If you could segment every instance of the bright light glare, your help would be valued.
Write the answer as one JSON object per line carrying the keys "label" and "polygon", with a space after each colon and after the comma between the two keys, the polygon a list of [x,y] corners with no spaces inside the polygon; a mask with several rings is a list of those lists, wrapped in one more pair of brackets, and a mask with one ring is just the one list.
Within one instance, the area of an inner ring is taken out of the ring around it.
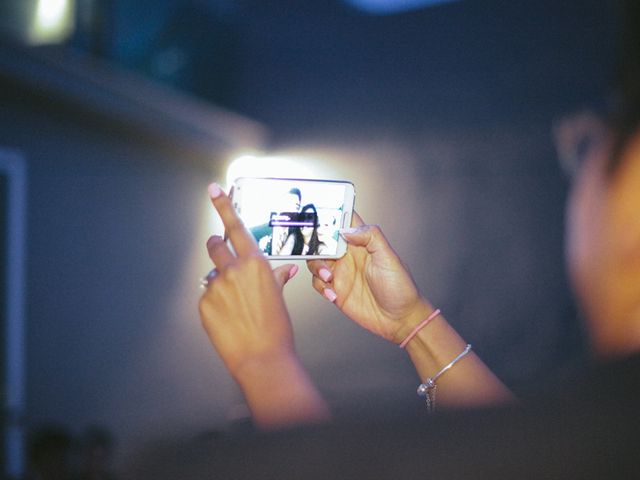
{"label": "bright light glare", "polygon": [[[322,160],[306,155],[285,154],[268,156],[260,155],[241,155],[232,160],[227,169],[225,181],[225,190],[228,191],[238,177],[264,177],[310,179],[335,179],[336,174],[327,164],[327,159]],[[211,214],[211,204],[207,199],[206,214],[208,232],[221,232],[223,228],[218,216]]]}
{"label": "bright light glare", "polygon": [[348,3],[357,8],[373,14],[378,14],[382,15],[387,14],[399,13],[421,8],[437,5],[438,4],[449,3],[458,0],[344,0]]}
{"label": "bright light glare", "polygon": [[37,7],[36,14],[36,20],[39,26],[44,29],[50,29],[54,28],[64,20],[65,12],[68,4],[67,0],[40,0]]}
{"label": "bright light glare", "polygon": [[295,156],[261,156],[245,155],[237,158],[230,164],[227,170],[226,181],[227,191],[231,186],[236,178],[243,177],[270,177],[293,178],[331,178],[326,176],[326,172],[322,172],[320,168],[314,167],[312,159]]}
{"label": "bright light glare", "polygon": [[38,0],[32,23],[31,34],[31,42],[35,44],[62,42],[71,32],[73,28],[73,22],[74,0]]}

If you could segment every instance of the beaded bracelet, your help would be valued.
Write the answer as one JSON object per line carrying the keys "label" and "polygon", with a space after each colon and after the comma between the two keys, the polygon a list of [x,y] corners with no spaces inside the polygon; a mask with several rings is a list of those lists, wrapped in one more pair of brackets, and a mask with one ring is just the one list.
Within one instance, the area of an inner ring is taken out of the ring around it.
{"label": "beaded bracelet", "polygon": [[419,396],[424,396],[426,401],[427,411],[432,414],[435,410],[436,403],[436,391],[437,389],[436,380],[465,356],[472,350],[472,344],[467,344],[464,350],[448,364],[433,376],[427,379],[417,387],[417,392]]}

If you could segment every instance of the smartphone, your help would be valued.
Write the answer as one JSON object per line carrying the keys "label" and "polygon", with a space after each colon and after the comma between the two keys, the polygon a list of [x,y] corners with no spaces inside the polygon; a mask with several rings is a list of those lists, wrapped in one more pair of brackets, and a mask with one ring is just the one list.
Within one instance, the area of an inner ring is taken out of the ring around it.
{"label": "smartphone", "polygon": [[231,194],[233,205],[247,228],[255,238],[261,251],[271,259],[339,258],[345,254],[347,245],[343,238],[338,234],[340,229],[351,225],[355,196],[354,184],[348,181],[304,179],[240,177],[234,182]]}

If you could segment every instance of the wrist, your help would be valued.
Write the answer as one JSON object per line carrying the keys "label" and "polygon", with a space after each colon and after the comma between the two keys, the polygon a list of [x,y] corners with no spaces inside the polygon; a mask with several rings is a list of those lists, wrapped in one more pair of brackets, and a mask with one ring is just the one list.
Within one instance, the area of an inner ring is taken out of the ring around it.
{"label": "wrist", "polygon": [[294,351],[273,354],[254,356],[244,362],[235,372],[234,377],[242,391],[255,423],[260,429],[272,429],[302,424],[319,423],[329,420],[331,416],[328,406],[313,383]]}
{"label": "wrist", "polygon": [[278,350],[251,354],[235,362],[233,368],[229,368],[230,373],[235,380],[241,387],[263,381],[266,375],[285,370],[291,370],[293,367],[298,368],[300,362],[298,357],[294,350],[283,347]]}
{"label": "wrist", "polygon": [[412,334],[415,328],[427,319],[431,315],[435,312],[434,308],[427,300],[420,298],[409,312],[398,321],[398,327],[393,336],[392,341],[398,345],[399,345]]}

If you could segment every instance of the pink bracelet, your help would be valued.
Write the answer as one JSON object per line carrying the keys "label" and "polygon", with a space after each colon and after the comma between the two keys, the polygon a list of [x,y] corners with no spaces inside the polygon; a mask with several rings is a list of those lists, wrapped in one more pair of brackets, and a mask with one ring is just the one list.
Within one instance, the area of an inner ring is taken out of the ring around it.
{"label": "pink bracelet", "polygon": [[441,309],[437,309],[431,313],[425,320],[415,327],[411,333],[399,344],[399,347],[404,349],[411,339],[423,328],[441,313]]}

